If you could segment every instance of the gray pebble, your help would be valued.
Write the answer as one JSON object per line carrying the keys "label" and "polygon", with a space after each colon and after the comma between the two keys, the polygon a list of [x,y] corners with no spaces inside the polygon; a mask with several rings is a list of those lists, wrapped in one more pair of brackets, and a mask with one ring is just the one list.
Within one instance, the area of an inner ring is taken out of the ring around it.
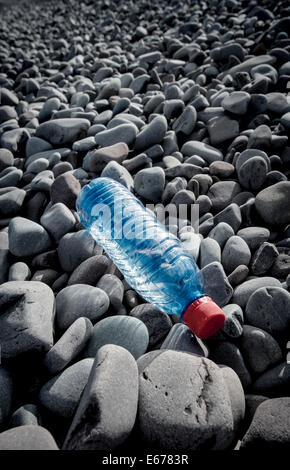
{"label": "gray pebble", "polygon": [[32,221],[22,217],[14,217],[9,224],[9,249],[12,254],[17,257],[30,256],[43,252],[51,247],[51,241],[49,236],[45,229],[40,225]]}
{"label": "gray pebble", "polygon": [[223,249],[222,254],[222,263],[226,273],[231,273],[235,269],[241,264],[246,265],[246,266],[250,263],[251,257],[251,253],[249,248],[246,242],[240,237],[235,235],[229,238],[226,243]]}
{"label": "gray pebble", "polygon": [[108,296],[112,307],[117,310],[121,308],[123,299],[124,291],[124,287],[122,281],[118,277],[113,274],[105,274],[98,280],[97,287],[103,290]]}
{"label": "gray pebble", "polygon": [[141,170],[135,175],[134,182],[134,188],[138,194],[146,199],[154,202],[158,202],[163,192],[165,185],[165,177],[164,170],[159,167],[154,167]]}
{"label": "gray pebble", "polygon": [[58,447],[53,437],[49,431],[44,428],[40,426],[30,425],[25,425],[23,426],[18,426],[0,433],[0,450],[4,451],[6,450],[11,451],[36,450],[40,451],[47,450],[58,450]]}
{"label": "gray pebble", "polygon": [[99,288],[83,284],[74,284],[66,287],[59,292],[56,297],[56,322],[57,326],[61,331],[66,330],[78,317],[85,317],[89,319],[94,323],[106,312],[109,306],[109,297],[104,291]]}
{"label": "gray pebble", "polygon": [[88,357],[95,357],[96,353],[103,345],[110,344],[121,346],[129,351],[136,359],[147,351],[149,340],[148,330],[144,323],[140,320],[130,316],[116,315],[104,319],[98,322],[94,327],[92,336],[85,350],[84,354]]}
{"label": "gray pebble", "polygon": [[88,318],[80,317],[73,323],[71,325],[54,345],[46,354],[43,362],[43,366],[50,375],[55,375],[64,369],[84,348],[92,333],[93,327],[91,322]]}
{"label": "gray pebble", "polygon": [[102,253],[103,249],[100,247],[86,230],[81,230],[74,233],[69,233],[63,236],[60,241],[57,251],[59,259],[60,264],[63,270],[67,272],[71,272],[75,270],[82,262],[91,257]]}
{"label": "gray pebble", "polygon": [[[251,290],[251,295],[249,295],[247,299],[245,313],[246,319],[249,324],[263,329],[276,338],[285,335],[285,333],[288,329],[290,324],[290,293],[288,292],[280,286],[273,285],[260,286],[255,289]],[[284,315],[280,315],[282,311]],[[278,283],[280,281],[274,280]]]}
{"label": "gray pebble", "polygon": [[131,354],[120,346],[109,344],[102,347],[98,352],[94,361],[88,381],[65,440],[63,450],[103,450],[110,451],[124,442],[131,432],[135,422],[138,402],[138,371],[136,363]]}
{"label": "gray pebble", "polygon": [[222,265],[221,263],[217,262],[212,262],[206,266],[201,270],[204,280],[204,287],[205,293],[211,297],[221,308],[228,303],[232,296],[233,290],[228,281]]}
{"label": "gray pebble", "polygon": [[45,408],[58,417],[67,418],[72,418],[80,399],[82,393],[87,383],[93,363],[93,359],[89,358],[86,358],[72,365],[59,374],[52,378],[41,387],[39,394],[39,401]]}
{"label": "gray pebble", "polygon": [[281,283],[276,279],[268,276],[269,277],[263,277],[251,279],[244,282],[235,289],[232,300],[233,303],[236,303],[242,307],[245,307],[247,302],[252,294],[257,290],[263,287],[281,287]]}
{"label": "gray pebble", "polygon": [[49,233],[54,239],[54,240],[58,241],[67,233],[73,230],[76,222],[74,217],[71,211],[64,204],[60,202],[55,204],[45,211],[40,220],[41,224]]}
{"label": "gray pebble", "polygon": [[137,306],[131,310],[130,315],[142,321],[146,326],[148,330],[149,336],[149,347],[152,347],[163,339],[165,335],[169,332],[172,326],[171,320],[167,314],[161,311],[156,307],[154,305],[145,303]]}
{"label": "gray pebble", "polygon": [[40,282],[26,281],[12,281],[4,283],[0,286],[0,304],[2,311],[0,318],[0,332],[1,354],[3,359],[12,358],[28,352],[39,354],[49,350],[53,343],[54,302],[54,296],[52,291],[48,286]]}

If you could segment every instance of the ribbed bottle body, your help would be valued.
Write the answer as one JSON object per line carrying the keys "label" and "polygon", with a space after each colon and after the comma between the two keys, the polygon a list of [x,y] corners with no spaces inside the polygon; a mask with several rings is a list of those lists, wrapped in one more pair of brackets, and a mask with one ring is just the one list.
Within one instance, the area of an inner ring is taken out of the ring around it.
{"label": "ribbed bottle body", "polygon": [[123,274],[127,282],[147,301],[154,304],[161,310],[169,314],[181,315],[191,302],[203,295],[203,287],[202,276],[195,262],[184,249],[179,239],[169,232],[141,202],[127,189],[122,185],[108,178],[99,177],[92,181],[84,187],[77,201],[77,206],[81,222],[98,244],[102,246],[114,263]]}

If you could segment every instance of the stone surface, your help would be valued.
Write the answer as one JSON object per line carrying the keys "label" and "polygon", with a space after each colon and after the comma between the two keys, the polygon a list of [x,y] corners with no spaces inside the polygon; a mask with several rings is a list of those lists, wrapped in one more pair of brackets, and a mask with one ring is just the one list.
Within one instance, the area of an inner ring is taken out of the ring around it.
{"label": "stone surface", "polygon": [[286,181],[282,181],[260,191],[257,195],[255,202],[255,206],[259,214],[266,223],[270,225],[274,225],[285,224],[290,223],[290,213],[289,206],[288,202],[290,197],[290,182]]}
{"label": "stone surface", "polygon": [[9,224],[9,250],[14,256],[21,257],[36,255],[45,251],[51,247],[51,240],[46,230],[40,225],[28,219],[21,217],[14,217]]}
{"label": "stone surface", "polygon": [[93,359],[87,358],[73,364],[61,373],[52,378],[41,387],[39,394],[39,401],[45,408],[58,417],[68,418],[72,418],[80,399],[82,393],[87,383],[93,363]]}
{"label": "stone surface", "polygon": [[0,391],[0,423],[1,427],[2,427],[10,413],[12,403],[13,391],[13,381],[10,371],[0,364],[0,386],[1,384]]}
{"label": "stone surface", "polygon": [[163,168],[154,167],[140,170],[136,175],[134,179],[134,188],[138,194],[148,200],[153,202],[157,202],[160,198],[163,192],[165,185],[165,176]]}
{"label": "stone surface", "polygon": [[241,352],[247,363],[251,371],[255,374],[260,374],[282,360],[282,352],[279,345],[271,335],[265,331],[259,328],[248,325],[244,325],[242,335],[239,344]]}
{"label": "stone surface", "polygon": [[110,451],[122,443],[129,435],[134,425],[137,411],[138,395],[138,370],[135,360],[129,352],[120,346],[110,344],[102,347],[98,352],[94,361],[88,381],[65,440],[63,448],[67,450],[103,450]]}
{"label": "stone surface", "polygon": [[103,251],[101,247],[100,247],[86,230],[81,230],[74,233],[69,233],[63,236],[60,241],[57,250],[59,261],[61,266],[63,270],[67,272],[71,272],[75,270],[82,262],[94,256],[100,255]]}
{"label": "stone surface", "polygon": [[252,422],[247,432],[243,438],[241,444],[241,450],[251,450],[251,449],[263,451],[269,450],[274,451],[281,451],[289,447],[290,437],[289,431],[290,407],[290,400],[288,396],[284,398],[279,398],[266,400],[258,406]]}
{"label": "stone surface", "polygon": [[86,348],[84,353],[86,357],[95,357],[96,354],[101,347],[107,344],[114,344],[122,347],[128,350],[136,359],[146,352],[149,342],[149,335],[147,327],[142,321],[135,317],[119,315],[115,315],[104,319],[96,323],[94,327],[92,336]]}
{"label": "stone surface", "polygon": [[264,330],[275,337],[283,336],[288,331],[290,324],[290,293],[281,287],[275,286],[264,286],[266,287],[261,287],[254,290],[247,300],[245,312],[246,319],[248,323]]}
{"label": "stone surface", "polygon": [[130,312],[130,316],[137,318],[143,322],[146,326],[148,330],[149,336],[149,348],[160,342],[169,332],[172,326],[171,320],[169,316],[165,313],[161,311],[155,306],[151,304],[144,303],[136,306]]}
{"label": "stone surface", "polygon": [[250,387],[252,380],[241,353],[239,349],[236,345],[231,342],[227,341],[223,341],[218,344],[211,353],[210,356],[211,359],[218,364],[226,365],[235,371],[239,378],[245,391]]}
{"label": "stone surface", "polygon": [[0,321],[0,332],[1,354],[3,359],[16,357],[23,354],[28,353],[40,354],[50,349],[53,343],[54,305],[54,296],[52,291],[48,286],[43,283],[31,281],[13,281],[4,283],[0,287],[0,304],[1,308]]}
{"label": "stone surface", "polygon": [[227,304],[231,298],[233,293],[233,290],[228,281],[222,265],[221,263],[217,262],[212,262],[206,266],[201,270],[204,280],[204,289],[207,294],[221,307]]}
{"label": "stone surface", "polygon": [[143,371],[140,375],[140,384],[138,418],[139,427],[145,442],[164,450],[175,448],[185,451],[203,449],[224,449],[229,446],[233,429],[233,418],[230,399],[221,370],[210,360],[185,353],[176,351],[165,351],[155,358]]}
{"label": "stone surface", "polygon": [[58,176],[55,180],[51,186],[50,192],[51,196],[51,200],[53,204],[58,203],[62,203],[70,209],[75,209],[75,204],[77,196],[80,192],[81,188],[79,181],[70,173],[65,173]]}
{"label": "stone surface", "polygon": [[84,284],[75,284],[66,287],[59,292],[56,297],[56,324],[61,331],[66,330],[74,321],[80,317],[86,317],[94,323],[101,317],[102,317],[109,307],[109,297],[102,289]]}
{"label": "stone surface", "polygon": [[58,450],[58,447],[53,437],[49,431],[44,428],[40,426],[30,425],[26,425],[24,426],[19,426],[0,433],[0,450],[5,451],[5,450],[9,451],[38,450]]}
{"label": "stone surface", "polygon": [[40,220],[41,224],[56,241],[58,241],[67,233],[73,230],[76,222],[74,217],[72,213],[63,203],[59,202],[50,207],[42,216]]}
{"label": "stone surface", "polygon": [[90,127],[90,123],[87,119],[75,118],[71,118],[69,119],[56,119],[45,122],[40,125],[37,130],[35,136],[41,138],[49,142],[53,145],[59,145],[59,146],[71,143],[75,140],[85,137],[89,127]]}
{"label": "stone surface", "polygon": [[102,171],[106,166],[109,163],[113,161],[120,164],[127,158],[129,151],[128,145],[124,142],[118,142],[118,143],[101,148],[93,151],[86,155],[89,161],[89,168],[91,171],[98,172]]}
{"label": "stone surface", "polygon": [[266,276],[265,277],[261,277],[253,279],[248,280],[244,282],[235,289],[233,294],[232,301],[234,303],[236,303],[242,307],[245,307],[251,295],[260,288],[265,287],[281,287],[281,283],[276,279],[272,277]]}
{"label": "stone surface", "polygon": [[226,243],[223,249],[221,259],[224,268],[226,273],[231,273],[235,269],[241,264],[246,265],[246,266],[250,263],[251,257],[251,253],[249,248],[246,242],[240,237],[235,235],[229,238]]}
{"label": "stone surface", "polygon": [[80,317],[69,327],[61,337],[46,354],[43,363],[43,367],[47,370],[50,375],[55,375],[64,369],[84,348],[91,336],[93,328],[91,321],[88,318]]}

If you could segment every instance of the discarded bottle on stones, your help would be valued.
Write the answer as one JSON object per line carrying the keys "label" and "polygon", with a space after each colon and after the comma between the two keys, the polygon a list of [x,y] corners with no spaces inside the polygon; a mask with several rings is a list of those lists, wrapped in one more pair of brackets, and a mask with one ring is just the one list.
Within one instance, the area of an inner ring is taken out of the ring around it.
{"label": "discarded bottle on stones", "polygon": [[83,187],[77,201],[77,207],[82,224],[96,241],[104,249],[123,275],[128,284],[146,300],[153,304],[165,313],[178,315],[198,338],[207,338],[211,336],[221,328],[225,321],[225,315],[212,299],[204,293],[202,274],[192,257],[184,249],[180,240],[165,227],[125,186],[109,178],[98,177]]}

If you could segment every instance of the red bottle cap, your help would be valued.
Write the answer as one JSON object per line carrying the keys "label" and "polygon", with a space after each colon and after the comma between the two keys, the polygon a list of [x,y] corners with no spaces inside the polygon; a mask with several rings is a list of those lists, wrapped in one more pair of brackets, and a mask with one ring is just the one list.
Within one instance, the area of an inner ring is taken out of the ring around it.
{"label": "red bottle cap", "polygon": [[226,318],[224,313],[221,309],[211,298],[207,296],[203,296],[192,303],[188,306],[183,315],[183,319],[184,323],[188,326],[197,337],[201,338],[208,338],[214,334],[222,327],[225,322]]}

